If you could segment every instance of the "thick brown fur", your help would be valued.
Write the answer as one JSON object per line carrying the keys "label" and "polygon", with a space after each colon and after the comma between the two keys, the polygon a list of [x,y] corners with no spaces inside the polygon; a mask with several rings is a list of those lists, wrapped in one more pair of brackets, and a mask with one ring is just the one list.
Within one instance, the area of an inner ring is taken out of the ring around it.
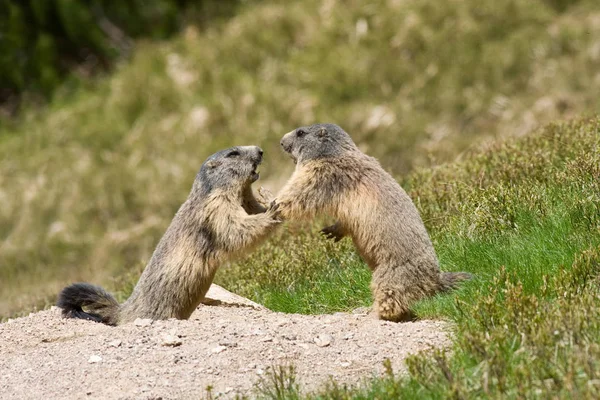
{"label": "thick brown fur", "polygon": [[74,284],[64,289],[59,296],[58,306],[62,308],[64,316],[89,319],[114,325],[130,322],[137,318],[164,319],[172,318],[187,319],[199,304],[208,290],[219,266],[224,262],[246,253],[270,233],[280,223],[276,204],[265,208],[256,200],[250,185],[259,178],[256,169],[262,158],[262,150],[255,146],[241,146],[224,150],[209,157],[198,173],[190,195],[177,212],[143,272],[129,299],[121,305],[100,287],[87,284]]}
{"label": "thick brown fur", "polygon": [[358,251],[372,271],[371,287],[374,298],[374,310],[381,319],[396,321],[412,320],[410,308],[416,301],[435,294],[455,288],[460,281],[471,278],[469,273],[441,273],[433,246],[418,211],[407,194],[393,178],[382,168],[377,160],[361,152],[353,142],[349,135],[335,124],[318,124],[296,129],[282,137],[281,146],[293,157],[297,168],[276,199],[283,219],[309,219],[319,215],[334,216],[339,222],[322,230],[324,234],[337,241],[347,235],[351,237]]}

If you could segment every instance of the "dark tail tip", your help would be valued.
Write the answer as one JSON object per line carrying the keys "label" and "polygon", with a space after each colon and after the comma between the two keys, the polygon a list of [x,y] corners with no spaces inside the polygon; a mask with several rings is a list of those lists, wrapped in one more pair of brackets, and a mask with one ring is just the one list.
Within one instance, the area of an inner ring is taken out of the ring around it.
{"label": "dark tail tip", "polygon": [[[57,306],[62,309],[62,315],[67,318],[75,318],[95,321],[104,323],[110,325],[115,325],[119,307],[119,305],[113,296],[100,287],[85,283],[76,283],[64,288],[58,296]],[[87,307],[88,311],[84,311],[83,307]]]}

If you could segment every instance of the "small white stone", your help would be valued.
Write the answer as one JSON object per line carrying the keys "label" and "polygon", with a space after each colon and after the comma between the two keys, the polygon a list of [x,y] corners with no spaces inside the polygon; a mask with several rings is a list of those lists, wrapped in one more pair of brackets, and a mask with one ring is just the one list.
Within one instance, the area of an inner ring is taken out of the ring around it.
{"label": "small white stone", "polygon": [[325,334],[321,334],[314,338],[314,342],[317,346],[322,347],[326,347],[330,345],[332,343],[333,339],[331,335]]}
{"label": "small white stone", "polygon": [[114,340],[108,343],[109,346],[111,347],[115,347],[115,348],[120,346],[122,343],[122,341],[118,339],[116,340]]}
{"label": "small white stone", "polygon": [[151,319],[146,319],[138,318],[134,321],[134,325],[136,326],[143,327],[150,326],[153,322],[153,320]]}
{"label": "small white stone", "polygon": [[179,346],[182,344],[182,340],[178,337],[174,335],[168,334],[162,336],[162,340],[161,344],[164,346],[168,346],[173,347]]}
{"label": "small white stone", "polygon": [[217,354],[222,352],[226,350],[227,348],[226,346],[222,346],[220,345],[212,349],[211,350],[212,353]]}
{"label": "small white stone", "polygon": [[98,363],[102,362],[102,357],[98,355],[93,355],[88,359],[88,363]]}

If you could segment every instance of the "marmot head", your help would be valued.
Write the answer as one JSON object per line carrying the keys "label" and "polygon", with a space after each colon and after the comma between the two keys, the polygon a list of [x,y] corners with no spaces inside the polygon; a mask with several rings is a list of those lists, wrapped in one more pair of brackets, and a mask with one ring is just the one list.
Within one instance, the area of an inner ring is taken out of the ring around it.
{"label": "marmot head", "polygon": [[301,163],[309,160],[339,156],[348,151],[354,151],[357,149],[355,144],[347,133],[337,125],[333,124],[315,124],[310,126],[300,127],[284,135],[280,143],[282,147],[293,159],[295,163]]}
{"label": "marmot head", "polygon": [[217,152],[206,159],[197,175],[194,184],[194,190],[199,190],[206,194],[217,188],[230,189],[237,189],[246,187],[260,178],[256,168],[262,161],[263,151],[260,147],[254,146],[236,146]]}

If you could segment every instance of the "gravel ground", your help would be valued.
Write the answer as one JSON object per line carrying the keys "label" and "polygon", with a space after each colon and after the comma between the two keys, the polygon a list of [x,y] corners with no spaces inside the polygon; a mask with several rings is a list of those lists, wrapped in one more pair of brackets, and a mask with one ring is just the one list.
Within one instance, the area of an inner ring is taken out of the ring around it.
{"label": "gravel ground", "polygon": [[449,345],[448,324],[441,321],[422,321],[401,324],[379,321],[368,315],[340,313],[314,316],[276,313],[214,286],[207,296],[217,300],[210,305],[201,305],[188,321],[173,320],[163,321],[137,320],[131,324],[115,327],[82,320],[63,319],[58,308],[35,313],[0,325],[0,399],[70,399],[91,398],[114,399],[195,399],[205,397],[210,384],[213,397],[231,398],[239,394],[252,395],[256,384],[273,366],[294,364],[302,389],[310,391],[318,388],[333,377],[336,381],[354,385],[382,372],[384,359],[389,358],[395,371],[404,371],[404,357],[421,350]]}

